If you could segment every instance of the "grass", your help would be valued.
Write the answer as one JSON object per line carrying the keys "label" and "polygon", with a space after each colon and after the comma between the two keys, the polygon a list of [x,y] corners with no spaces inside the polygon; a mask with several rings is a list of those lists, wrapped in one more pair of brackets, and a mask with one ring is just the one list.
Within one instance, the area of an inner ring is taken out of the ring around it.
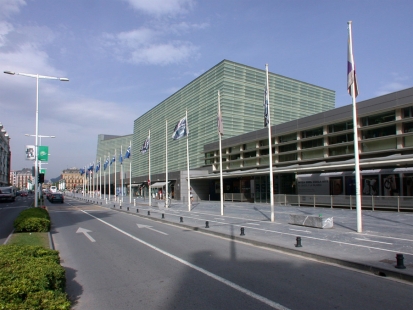
{"label": "grass", "polygon": [[7,244],[10,245],[18,245],[25,246],[23,245],[41,246],[45,248],[50,248],[49,241],[48,233],[46,232],[20,232],[18,233],[13,233]]}

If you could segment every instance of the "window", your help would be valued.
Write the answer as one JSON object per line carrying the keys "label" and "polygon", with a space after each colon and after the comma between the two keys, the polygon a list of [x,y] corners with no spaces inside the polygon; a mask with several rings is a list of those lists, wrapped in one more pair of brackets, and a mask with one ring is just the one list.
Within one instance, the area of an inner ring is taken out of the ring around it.
{"label": "window", "polygon": [[409,123],[404,123],[403,126],[403,132],[406,133],[413,132],[413,122]]}
{"label": "window", "polygon": [[412,118],[413,116],[413,107],[407,107],[409,108],[404,108],[403,110],[403,114],[404,118]]}
{"label": "window", "polygon": [[315,136],[323,135],[323,127],[313,129],[304,131],[301,132],[301,138],[309,138]]}
{"label": "window", "polygon": [[346,134],[335,136],[333,136],[328,138],[329,144],[330,145],[341,143],[351,142],[354,141],[354,134],[352,133],[348,133],[350,134]]}
{"label": "window", "polygon": [[363,139],[366,139],[379,137],[391,135],[395,135],[396,133],[396,125],[390,125],[392,126],[388,126],[374,129],[361,131],[363,132],[362,133]]}
{"label": "window", "polygon": [[297,140],[297,134],[295,133],[291,133],[291,134],[280,136],[279,137],[279,143],[287,142],[290,141]]}
{"label": "window", "polygon": [[298,154],[295,153],[291,154],[279,155],[279,162],[292,161],[297,160],[297,155]]}
{"label": "window", "polygon": [[316,147],[323,146],[323,138],[319,138],[321,139],[316,139],[308,141],[305,141],[301,143],[301,148],[304,149],[312,148]]}
{"label": "window", "polygon": [[363,126],[369,126],[383,123],[393,121],[395,120],[395,110],[388,112],[371,116],[365,117],[364,116],[361,120]]}
{"label": "window", "polygon": [[329,125],[328,128],[329,133],[339,132],[342,131],[349,130],[353,129],[353,121],[349,121],[345,122],[336,124]]}
{"label": "window", "polygon": [[247,152],[243,154],[243,158],[257,157],[256,156],[256,152],[254,151],[252,152]]}
{"label": "window", "polygon": [[287,152],[292,151],[296,151],[297,149],[297,143],[293,143],[291,144],[279,146],[279,153]]}
{"label": "window", "polygon": [[236,160],[240,159],[240,154],[235,154],[237,155],[232,155],[230,156],[230,160]]}

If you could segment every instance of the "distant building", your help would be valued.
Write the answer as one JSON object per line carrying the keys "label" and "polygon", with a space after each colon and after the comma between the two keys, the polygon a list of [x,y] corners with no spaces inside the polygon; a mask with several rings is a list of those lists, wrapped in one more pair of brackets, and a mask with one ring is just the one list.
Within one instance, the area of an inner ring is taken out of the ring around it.
{"label": "distant building", "polygon": [[11,157],[10,142],[9,144],[10,138],[7,132],[3,127],[2,123],[0,123],[0,186],[6,186],[10,184],[10,177],[11,177],[10,173],[11,161],[10,162]]}
{"label": "distant building", "polygon": [[9,179],[11,179],[10,184],[20,189],[26,189],[30,190],[33,189],[34,183],[34,179],[32,175],[32,170],[28,168],[23,168],[22,170],[16,171],[12,171],[11,174],[12,177]]}
{"label": "distant building", "polygon": [[81,188],[83,187],[83,180],[84,178],[80,175],[79,168],[73,167],[74,168],[70,168],[63,170],[60,181],[59,182],[59,190],[68,189],[66,190],[71,190]]}

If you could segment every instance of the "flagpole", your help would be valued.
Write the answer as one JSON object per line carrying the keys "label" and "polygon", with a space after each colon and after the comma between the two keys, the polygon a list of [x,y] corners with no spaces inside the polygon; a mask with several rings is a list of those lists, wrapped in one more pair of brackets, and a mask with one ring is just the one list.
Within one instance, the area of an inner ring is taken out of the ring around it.
{"label": "flagpole", "polygon": [[188,183],[188,211],[191,211],[191,205],[190,192],[191,186],[190,188],[190,183],[189,162],[189,125],[187,113],[187,109],[186,111],[186,122],[187,140],[187,165]]}
{"label": "flagpole", "polygon": [[[149,199],[149,206],[151,206],[152,195],[151,194],[151,180],[150,182],[151,176],[151,169],[150,160],[151,146],[149,146],[148,155],[148,169],[149,177],[148,181]],[[150,128],[149,131],[149,144],[151,144],[150,132]]]}
{"label": "flagpole", "polygon": [[101,158],[100,156],[99,167],[99,173],[100,171],[99,178],[99,196],[101,200],[102,197],[102,190],[101,192],[102,179],[101,166],[100,168],[101,164]]}
{"label": "flagpole", "polygon": [[[104,167],[104,200],[106,200],[106,170]],[[107,166],[106,167],[107,169]]]}
{"label": "flagpole", "polygon": [[109,172],[108,187],[108,199],[110,202],[111,190],[111,180],[110,182],[111,174],[110,169],[111,163],[110,152],[108,153],[109,155]]}
{"label": "flagpole", "polygon": [[[129,193],[130,191],[129,196],[129,203],[132,203],[132,185],[131,187],[132,183],[131,184],[132,169],[130,155],[129,153],[129,160],[130,164],[129,177],[129,186],[130,188]],[[131,140],[130,142],[129,151],[131,151]]]}
{"label": "flagpole", "polygon": [[115,178],[114,182],[115,186],[115,194],[114,192],[115,197],[115,201],[117,201],[117,173],[116,169],[117,171],[116,166],[116,148],[115,150],[115,173],[114,178]]}
{"label": "flagpole", "polygon": [[357,232],[362,232],[362,217],[361,206],[360,183],[360,175],[359,156],[358,122],[357,118],[356,95],[356,80],[355,65],[353,53],[352,42],[352,31],[351,29],[352,21],[349,21],[348,24],[349,35],[348,48],[348,57],[349,57],[348,61],[351,62],[352,67],[350,73],[352,78],[351,87],[351,91],[353,111],[353,120],[354,142],[354,149],[355,169],[356,191],[356,201],[357,223]]}
{"label": "flagpole", "polygon": [[271,222],[274,222],[275,218],[274,211],[274,199],[273,178],[273,170],[272,153],[271,124],[269,96],[269,87],[268,68],[268,64],[266,64],[266,95],[266,99],[268,106],[268,126],[267,124],[268,130],[269,152],[270,177],[270,193],[271,215]]}
{"label": "flagpole", "polygon": [[168,202],[168,166],[168,123],[166,119],[166,141],[166,150],[165,154],[166,162],[166,182],[165,189],[166,187],[165,194],[165,208],[167,208],[169,207]]}
{"label": "flagpole", "polygon": [[[124,189],[123,186],[123,177],[124,179],[123,172],[123,160],[121,160],[121,200],[123,203],[123,193]],[[121,150],[120,157],[122,157],[122,144],[121,146]]]}
{"label": "flagpole", "polygon": [[219,153],[220,173],[220,203],[221,215],[224,215],[224,211],[223,198],[224,195],[223,190],[223,182],[222,163],[222,148],[221,139],[222,141],[221,135],[224,133],[219,130],[223,130],[222,126],[221,128],[219,127],[223,125],[222,124],[222,117],[220,107],[220,92],[218,89],[218,125],[219,145]]}

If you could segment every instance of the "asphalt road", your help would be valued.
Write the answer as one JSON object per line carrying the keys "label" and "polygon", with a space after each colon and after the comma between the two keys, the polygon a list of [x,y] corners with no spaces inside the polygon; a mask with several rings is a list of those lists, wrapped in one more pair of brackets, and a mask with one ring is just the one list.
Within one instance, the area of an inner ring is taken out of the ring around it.
{"label": "asphalt road", "polygon": [[93,205],[83,203],[66,197],[65,204],[47,204],[52,220],[52,235],[55,248],[60,251],[61,263],[66,268],[67,292],[75,304],[74,309],[293,309],[409,309],[413,303],[413,285],[307,259],[198,232]]}
{"label": "asphalt road", "polygon": [[30,206],[33,201],[33,195],[24,197],[18,196],[14,202],[0,201],[0,244],[4,244],[9,236],[13,231],[13,223],[16,218],[21,211]]}

